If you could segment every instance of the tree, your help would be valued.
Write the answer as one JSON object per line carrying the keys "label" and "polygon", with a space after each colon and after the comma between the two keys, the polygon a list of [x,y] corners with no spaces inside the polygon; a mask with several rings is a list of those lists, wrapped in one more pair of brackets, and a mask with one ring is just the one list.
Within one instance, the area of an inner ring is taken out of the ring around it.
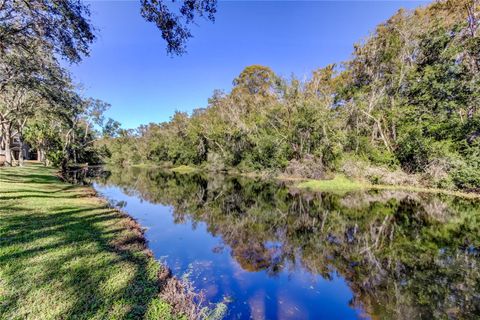
{"label": "tree", "polygon": [[240,74],[233,82],[234,88],[232,91],[232,95],[246,95],[259,96],[266,97],[274,94],[274,88],[277,78],[272,70],[268,67],[263,66],[259,65],[253,65],[245,68]]}
{"label": "tree", "polygon": [[[0,66],[4,66],[3,70],[7,70],[9,76],[0,81],[0,134],[3,140],[3,144],[6,151],[6,164],[11,166],[12,162],[9,146],[13,137],[19,138],[22,145],[22,131],[28,119],[32,117],[43,108],[48,108],[48,104],[55,104],[57,101],[62,100],[62,96],[66,90],[72,86],[68,76],[61,67],[51,51],[44,48],[40,45],[36,47],[33,42],[30,46],[36,50],[36,58],[27,62],[29,55],[25,55],[23,50],[14,49],[0,58]],[[19,63],[19,68],[4,64],[11,61]]]}
{"label": "tree", "polygon": [[[90,12],[88,6],[81,0],[3,0],[0,4],[0,52],[3,54],[14,47],[21,47],[28,48],[30,41],[42,38],[48,46],[71,62],[79,62],[83,55],[89,55],[89,45],[95,40],[95,30],[90,21]],[[217,5],[217,0],[183,0],[175,9],[175,2],[169,5],[167,0],[141,0],[141,14],[147,21],[152,22],[160,29],[162,37],[167,43],[167,52],[175,54],[181,54],[185,52],[186,42],[192,35],[188,25],[194,22],[197,17],[203,17],[213,22]],[[32,56],[36,53],[32,51]]]}

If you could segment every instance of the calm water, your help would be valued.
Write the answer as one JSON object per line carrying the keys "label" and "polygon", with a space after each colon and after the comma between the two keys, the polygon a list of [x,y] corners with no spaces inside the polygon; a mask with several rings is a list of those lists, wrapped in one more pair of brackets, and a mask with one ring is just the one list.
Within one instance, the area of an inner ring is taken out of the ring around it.
{"label": "calm water", "polygon": [[338,194],[302,192],[284,184],[220,175],[184,175],[154,170],[133,168],[105,173],[94,181],[95,188],[134,217],[147,229],[146,236],[156,257],[165,261],[177,276],[188,274],[197,289],[204,290],[210,302],[229,301],[227,319],[351,319],[366,318],[385,319],[480,318],[480,205],[476,202],[449,197],[399,192],[377,192]]}

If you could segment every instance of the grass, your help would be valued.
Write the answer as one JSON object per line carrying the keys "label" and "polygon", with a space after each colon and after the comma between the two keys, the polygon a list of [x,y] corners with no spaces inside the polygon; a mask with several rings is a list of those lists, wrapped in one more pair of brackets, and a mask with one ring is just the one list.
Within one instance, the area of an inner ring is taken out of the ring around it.
{"label": "grass", "polygon": [[53,169],[30,165],[22,168],[0,168],[0,319],[173,319],[170,306],[159,298],[158,274],[160,266],[151,256],[145,246],[143,235],[134,221],[116,210],[109,208],[105,201],[96,197],[90,188],[63,183],[56,177]]}
{"label": "grass", "polygon": [[471,192],[465,192],[434,188],[419,187],[404,185],[380,185],[361,182],[351,180],[342,175],[336,175],[333,179],[327,180],[308,180],[300,182],[296,185],[299,188],[315,191],[320,191],[342,193],[353,191],[370,190],[397,190],[415,192],[442,194],[461,197],[471,199],[480,199],[480,194]]}
{"label": "grass", "polygon": [[[160,163],[162,164],[146,163],[137,163],[139,164],[135,164],[129,165],[129,167],[144,168],[169,168],[170,166],[171,165]],[[114,165],[115,167],[117,166],[115,165]]]}
{"label": "grass", "polygon": [[366,185],[359,182],[353,181],[341,175],[336,175],[333,179],[325,180],[308,180],[297,184],[297,187],[315,191],[336,192],[342,192],[353,191],[357,190],[366,189]]}
{"label": "grass", "polygon": [[170,170],[177,173],[184,174],[192,173],[197,171],[197,169],[193,167],[185,165],[181,165],[177,167],[175,167],[171,169]]}

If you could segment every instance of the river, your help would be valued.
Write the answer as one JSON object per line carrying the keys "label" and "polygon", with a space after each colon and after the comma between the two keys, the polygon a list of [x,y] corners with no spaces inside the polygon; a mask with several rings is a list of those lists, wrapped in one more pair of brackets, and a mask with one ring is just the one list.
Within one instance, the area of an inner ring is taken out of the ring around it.
{"label": "river", "polygon": [[106,171],[94,179],[92,186],[114,204],[135,218],[146,230],[145,235],[156,258],[165,262],[176,276],[187,276],[197,290],[203,290],[209,302],[225,302],[228,308],[227,319],[399,319],[480,318],[480,202],[448,196],[394,191],[381,191],[338,193],[315,193],[299,190],[289,183],[223,175],[201,174],[179,174],[161,170],[130,168]]}

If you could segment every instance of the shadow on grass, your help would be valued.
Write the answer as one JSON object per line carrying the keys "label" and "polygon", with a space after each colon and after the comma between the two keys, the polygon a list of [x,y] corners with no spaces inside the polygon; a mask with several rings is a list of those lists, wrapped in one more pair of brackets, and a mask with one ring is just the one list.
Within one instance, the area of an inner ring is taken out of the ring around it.
{"label": "shadow on grass", "polygon": [[19,183],[36,183],[40,184],[55,183],[59,183],[60,181],[57,177],[49,172],[47,168],[44,169],[45,173],[44,174],[34,173],[40,170],[44,171],[40,168],[38,169],[24,168],[2,168],[3,171],[1,175],[3,180],[10,182]]}
{"label": "shadow on grass", "polygon": [[0,193],[0,200],[18,200],[30,198],[35,198],[56,199],[76,199],[84,197],[91,197],[91,194],[86,194],[80,195],[76,194],[67,196],[61,195],[62,196],[58,196],[52,195],[55,193],[48,193],[36,194],[39,192],[35,191],[25,191],[21,194],[10,196],[4,196]]}
{"label": "shadow on grass", "polygon": [[60,192],[64,192],[75,191],[75,185],[69,185],[64,187],[58,188],[54,188],[56,189],[45,191],[47,190],[29,189],[25,189],[7,190],[1,191],[0,194],[25,193],[34,193],[32,192],[39,194],[54,194]]}
{"label": "shadow on grass", "polygon": [[[0,253],[0,267],[2,271],[2,283],[13,290],[9,291],[0,303],[0,318],[26,318],[25,312],[16,313],[18,309],[29,309],[23,305],[25,295],[37,295],[33,291],[43,292],[44,288],[49,292],[62,291],[60,305],[67,305],[66,311],[61,313],[61,318],[90,319],[139,319],[144,317],[148,304],[158,295],[158,283],[152,273],[151,261],[145,251],[145,239],[135,231],[127,219],[118,212],[110,208],[57,206],[52,212],[44,213],[33,212],[19,204],[10,204],[0,208]],[[51,179],[41,177],[36,179],[51,183]],[[19,197],[25,199],[35,197],[27,194]],[[33,301],[41,306],[43,301]],[[30,184],[32,179],[26,179]]]}

